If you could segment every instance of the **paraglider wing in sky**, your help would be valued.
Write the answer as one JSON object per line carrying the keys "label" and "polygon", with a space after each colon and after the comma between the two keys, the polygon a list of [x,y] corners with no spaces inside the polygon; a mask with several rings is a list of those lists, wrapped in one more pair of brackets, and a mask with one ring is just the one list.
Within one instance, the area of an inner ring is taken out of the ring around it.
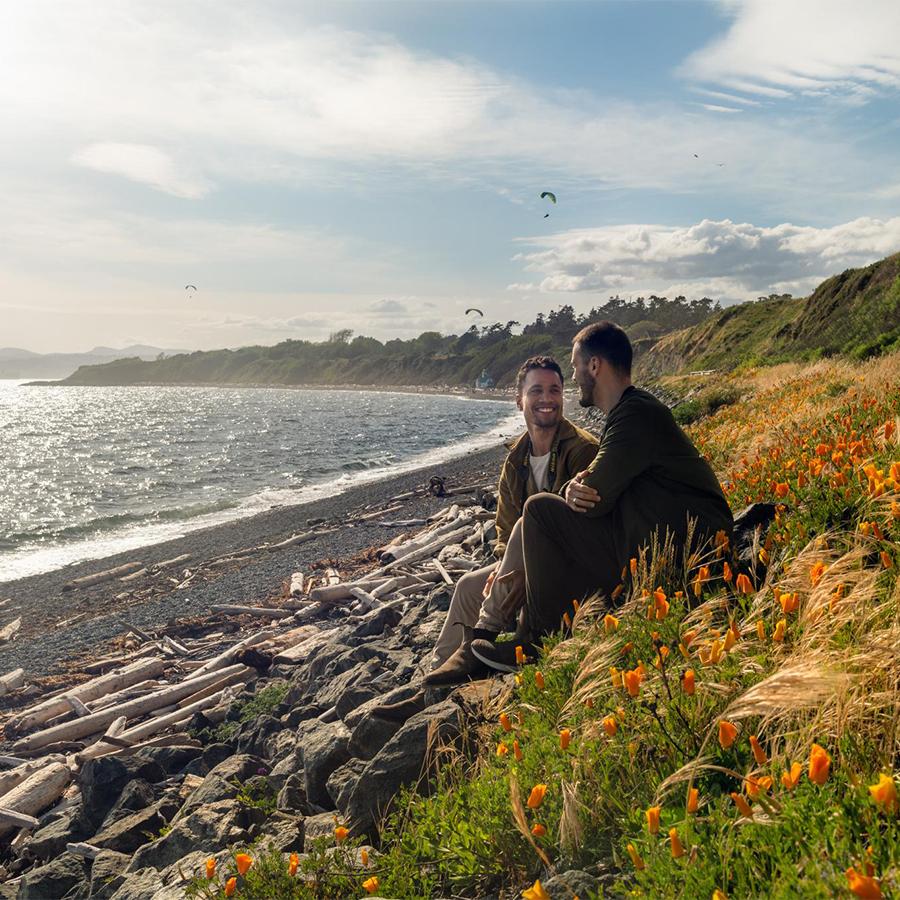
{"label": "paraglider wing in sky", "polygon": [[554,205],[558,202],[555,194],[549,191],[545,191],[540,194],[540,198],[543,199],[548,198]]}
{"label": "paraglider wing in sky", "polygon": [[191,289],[195,291],[197,290],[196,286],[191,284],[189,284],[185,286],[185,290],[187,290]]}
{"label": "paraglider wing in sky", "polygon": [[476,308],[469,308],[465,310],[465,315],[468,315],[470,313],[478,313],[479,316],[483,317],[484,315],[480,309]]}

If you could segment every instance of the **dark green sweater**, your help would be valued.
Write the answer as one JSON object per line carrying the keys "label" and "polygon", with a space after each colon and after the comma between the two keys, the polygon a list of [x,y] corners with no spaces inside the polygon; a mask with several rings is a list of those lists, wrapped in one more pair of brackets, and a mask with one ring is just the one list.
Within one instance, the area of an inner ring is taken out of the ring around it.
{"label": "dark green sweater", "polygon": [[676,549],[681,550],[686,536],[688,516],[697,519],[698,534],[708,538],[723,528],[730,536],[733,526],[732,513],[714,471],[675,421],[670,409],[646,391],[629,386],[608,416],[597,454],[590,466],[585,481],[599,493],[600,501],[585,514],[589,517],[612,516],[619,565],[625,565],[639,547],[649,542],[655,531],[663,538],[667,529],[676,536]]}

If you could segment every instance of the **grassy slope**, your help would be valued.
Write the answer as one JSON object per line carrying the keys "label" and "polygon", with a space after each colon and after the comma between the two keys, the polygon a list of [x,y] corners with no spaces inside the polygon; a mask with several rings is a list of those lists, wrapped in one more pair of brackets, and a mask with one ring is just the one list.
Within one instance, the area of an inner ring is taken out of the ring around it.
{"label": "grassy slope", "polygon": [[845,354],[857,358],[865,358],[896,346],[900,340],[900,253],[866,267],[849,270],[822,283],[807,299],[759,301],[726,308],[699,325],[675,332],[661,339],[641,362],[641,373],[654,376],[687,370],[730,369],[741,366],[777,363],[792,359],[811,359],[824,355]]}
{"label": "grassy slope", "polygon": [[[900,751],[900,548],[900,393],[900,353],[865,363],[829,361],[764,369],[733,378],[744,399],[694,424],[689,431],[724,480],[733,508],[781,495],[784,506],[759,553],[769,562],[764,580],[739,588],[720,551],[675,572],[660,557],[638,559],[614,622],[596,602],[581,608],[571,633],[552,642],[545,656],[498,695],[469,688],[477,708],[465,749],[444,752],[432,797],[403,796],[383,835],[382,853],[360,871],[351,842],[333,856],[320,852],[300,865],[317,873],[318,889],[284,875],[286,862],[277,852],[263,856],[240,887],[242,897],[337,897],[361,894],[363,879],[377,877],[379,895],[395,897],[519,895],[552,865],[558,870],[599,866],[607,872],[609,896],[711,898],[718,889],[730,898],[850,896],[851,868],[888,896],[900,893],[900,817],[890,798]],[[884,776],[888,802],[879,804],[868,788]],[[620,683],[625,672],[641,673],[635,697]],[[810,769],[813,744],[822,748],[827,765]],[[527,804],[535,785],[547,786],[541,803]],[[743,816],[733,796],[751,804],[752,817]],[[695,691],[686,691],[686,671],[694,672]],[[697,811],[688,807],[692,788],[697,790]],[[676,840],[686,853],[673,856]],[[567,748],[559,734],[570,730]]]}

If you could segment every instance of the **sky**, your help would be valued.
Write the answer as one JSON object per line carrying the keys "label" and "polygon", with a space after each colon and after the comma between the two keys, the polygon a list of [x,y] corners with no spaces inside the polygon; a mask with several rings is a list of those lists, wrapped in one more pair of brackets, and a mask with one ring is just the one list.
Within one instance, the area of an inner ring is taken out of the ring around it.
{"label": "sky", "polygon": [[[466,307],[483,308],[487,321],[524,321],[565,303],[583,312],[612,295],[710,296],[726,305],[775,292],[805,296],[825,277],[900,250],[900,4],[895,0],[632,0],[628,2],[379,0],[213,2],[209,0],[31,0],[0,8],[0,345],[53,353],[142,344],[194,350],[324,338],[342,327],[381,339],[466,330]],[[557,205],[539,196],[553,190]]]}

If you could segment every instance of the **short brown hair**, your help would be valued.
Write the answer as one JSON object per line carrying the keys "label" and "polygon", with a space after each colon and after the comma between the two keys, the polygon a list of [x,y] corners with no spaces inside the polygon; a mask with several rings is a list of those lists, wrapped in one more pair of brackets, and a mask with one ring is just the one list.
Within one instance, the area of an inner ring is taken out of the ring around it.
{"label": "short brown hair", "polygon": [[552,356],[535,356],[526,360],[521,366],[517,373],[516,380],[516,393],[520,395],[523,384],[529,372],[538,369],[553,371],[558,375],[562,384],[564,385],[564,376],[561,368],[558,362]]}
{"label": "short brown hair", "polygon": [[616,370],[625,375],[631,375],[633,353],[631,343],[626,333],[621,327],[610,321],[602,321],[585,326],[577,333],[573,340],[573,345],[580,345],[580,355],[586,360],[595,357],[603,358]]}

